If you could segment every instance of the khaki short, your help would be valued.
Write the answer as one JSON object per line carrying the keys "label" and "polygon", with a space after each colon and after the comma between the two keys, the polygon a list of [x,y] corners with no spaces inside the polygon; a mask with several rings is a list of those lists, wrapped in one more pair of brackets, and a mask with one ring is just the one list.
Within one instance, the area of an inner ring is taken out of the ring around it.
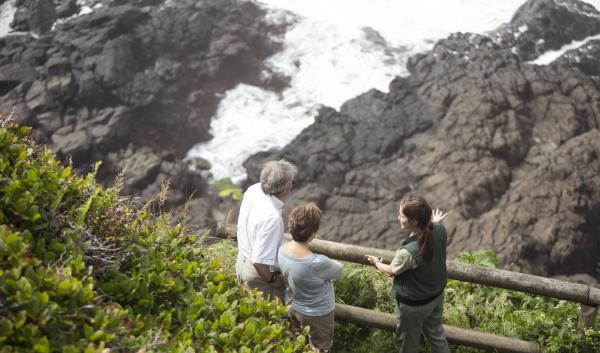
{"label": "khaki short", "polygon": [[295,311],[290,307],[288,313],[294,333],[298,333],[302,330],[304,326],[310,326],[309,339],[311,346],[316,349],[321,353],[325,353],[330,351],[333,342],[334,324],[334,311],[331,312],[323,316],[307,316]]}
{"label": "khaki short", "polygon": [[256,270],[251,261],[242,256],[238,256],[236,263],[236,273],[238,282],[244,284],[251,289],[255,288],[262,292],[264,299],[273,299],[277,298],[282,302],[284,301],[285,287],[278,288],[267,282],[262,278]]}

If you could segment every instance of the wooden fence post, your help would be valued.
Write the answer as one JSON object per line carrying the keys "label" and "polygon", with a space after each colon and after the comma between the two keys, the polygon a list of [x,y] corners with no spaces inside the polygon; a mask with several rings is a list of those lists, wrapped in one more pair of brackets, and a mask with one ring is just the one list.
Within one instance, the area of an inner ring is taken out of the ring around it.
{"label": "wooden fence post", "polygon": [[579,318],[579,328],[582,330],[589,328],[594,328],[595,319],[598,312],[598,306],[589,306],[581,303],[581,310]]}

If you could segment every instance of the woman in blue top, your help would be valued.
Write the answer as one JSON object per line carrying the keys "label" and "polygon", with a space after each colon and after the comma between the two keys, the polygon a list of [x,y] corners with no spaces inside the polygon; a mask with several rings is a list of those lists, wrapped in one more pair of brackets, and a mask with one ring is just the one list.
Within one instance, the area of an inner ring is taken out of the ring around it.
{"label": "woman in blue top", "polygon": [[403,241],[390,265],[382,263],[381,259],[367,254],[368,259],[377,269],[386,274],[394,277],[393,287],[391,293],[396,300],[396,310],[397,318],[396,337],[401,343],[400,353],[418,353],[421,335],[425,335],[431,346],[432,353],[450,353],[442,325],[442,314],[444,298],[443,292],[447,281],[446,258],[446,247],[447,235],[444,227],[439,221],[443,220],[447,215],[437,210],[433,211],[424,198],[416,196],[409,196],[401,201],[398,218],[402,228],[411,232],[408,238]]}
{"label": "woman in blue top", "polygon": [[319,227],[321,215],[320,209],[313,203],[304,203],[293,209],[290,215],[288,225],[293,240],[281,246],[278,253],[278,261],[286,286],[286,303],[291,302],[291,307],[288,313],[294,331],[299,331],[306,325],[310,326],[309,337],[311,348],[318,352],[329,352],[333,341],[333,332],[335,301],[333,286],[331,280],[342,276],[342,265],[338,262],[330,259],[323,255],[315,254],[309,249],[309,244],[314,238]]}

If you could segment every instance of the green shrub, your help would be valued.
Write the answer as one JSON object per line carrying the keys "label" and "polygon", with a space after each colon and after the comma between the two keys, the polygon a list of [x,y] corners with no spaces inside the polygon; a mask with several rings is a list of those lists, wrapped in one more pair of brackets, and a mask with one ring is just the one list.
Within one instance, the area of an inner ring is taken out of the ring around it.
{"label": "green shrub", "polygon": [[243,195],[242,189],[238,186],[233,183],[230,178],[223,178],[212,182],[212,185],[216,187],[219,191],[218,196],[223,199],[230,198],[234,200],[241,200]]}
{"label": "green shrub", "polygon": [[103,352],[106,348],[116,351],[223,352],[298,352],[306,350],[306,336],[292,337],[285,317],[286,307],[263,299],[255,292],[250,292],[238,286],[233,275],[223,270],[220,259],[205,259],[203,236],[187,233],[181,225],[169,226],[169,214],[150,215],[146,207],[133,209],[128,200],[119,195],[119,182],[109,190],[96,185],[94,171],[83,178],[73,174],[70,167],[63,167],[46,148],[37,145],[28,137],[29,129],[8,124],[0,129],[0,352]]}
{"label": "green shrub", "polygon": [[[453,326],[538,342],[545,353],[590,352],[600,352],[600,314],[596,318],[595,329],[589,329],[582,334],[577,328],[579,305],[575,303],[547,298],[513,291],[450,280],[445,292],[444,323]],[[394,312],[395,302],[388,294],[393,280],[372,267],[348,263],[344,263],[344,276],[334,282],[337,302],[390,313]],[[333,351],[343,353],[395,352],[399,349],[392,332],[375,329],[371,329],[348,323],[336,322],[335,326]],[[222,241],[210,246],[206,252],[207,258],[224,257],[224,270],[233,273],[236,253],[236,247],[227,241]],[[463,252],[456,256],[458,260],[483,266],[496,267],[497,261],[492,251]],[[454,346],[451,351],[459,353],[478,353],[484,350],[460,346]],[[430,348],[423,342],[423,351],[428,352]]]}
{"label": "green shrub", "polygon": [[[532,341],[538,342],[545,352],[600,352],[600,316],[596,317],[596,329],[589,329],[582,333],[578,329],[579,304],[572,302],[539,296],[513,291],[456,281],[449,281],[446,291],[446,303],[444,314],[445,322],[450,325],[487,332]],[[457,258],[462,261],[490,267],[496,267],[497,261],[492,251],[482,251],[458,254]]]}
{"label": "green shrub", "polygon": [[[570,352],[600,352],[600,315],[597,316],[595,329],[590,329],[582,334],[577,328],[579,305],[575,303],[532,295],[519,292],[450,280],[445,292],[444,323],[453,326],[538,342],[545,352],[565,353]],[[335,288],[338,301],[390,313],[394,312],[393,298],[385,295],[391,286],[392,280],[370,267],[355,265],[346,265],[345,277],[335,282]],[[397,350],[392,333],[374,329],[362,328],[352,324],[336,323],[335,343],[339,352],[357,352],[392,351]],[[497,261],[492,251],[462,252],[457,256],[457,260],[482,266],[497,267]],[[453,348],[454,352],[464,353],[484,351],[467,347],[458,346]]]}
{"label": "green shrub", "polygon": [[[389,313],[394,313],[394,301],[388,293],[391,285],[391,278],[376,270],[371,267],[356,264],[344,263],[344,276],[334,282],[336,301],[347,304]],[[349,323],[336,322],[334,334],[334,351],[343,353],[348,352],[358,353],[379,352],[396,352],[399,348],[392,332],[368,328]]]}

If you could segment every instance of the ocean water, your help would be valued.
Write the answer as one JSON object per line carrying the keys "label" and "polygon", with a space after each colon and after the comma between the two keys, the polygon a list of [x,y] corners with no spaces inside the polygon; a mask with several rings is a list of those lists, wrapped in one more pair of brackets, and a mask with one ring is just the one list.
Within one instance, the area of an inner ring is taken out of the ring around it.
{"label": "ocean water", "polygon": [[[6,0],[0,7],[0,37],[13,34],[30,34],[36,37],[38,36],[34,33],[28,32],[16,32],[11,30],[10,25],[16,11],[15,4],[16,0]],[[96,9],[101,7],[102,5],[98,3],[93,3],[95,0],[77,0],[76,2],[80,7],[80,11],[69,18],[59,19],[53,24],[52,29],[54,29],[56,25],[70,20],[79,16],[87,14],[92,12]]]}
{"label": "ocean water", "polygon": [[[387,92],[389,83],[394,77],[406,74],[405,64],[408,57],[430,49],[436,41],[454,32],[486,33],[509,21],[525,0],[424,0],[418,1],[378,0],[258,0],[268,10],[271,21],[293,23],[283,39],[285,49],[265,62],[273,70],[291,77],[290,87],[278,94],[244,84],[226,92],[211,123],[212,140],[195,146],[188,152],[188,157],[200,156],[212,162],[211,172],[214,179],[228,177],[237,182],[247,178],[242,162],[255,152],[284,147],[306,127],[312,123],[319,108],[325,105],[338,109],[343,102],[372,88]],[[582,40],[543,55],[533,64],[548,65],[567,50],[587,43]],[[600,10],[600,0],[586,1]],[[524,26],[519,31],[523,32],[528,29]]]}
{"label": "ocean water", "polygon": [[405,63],[410,55],[430,49],[436,41],[458,31],[480,33],[492,30],[509,21],[524,0],[424,0],[420,1],[374,0],[259,0],[269,11],[269,20],[293,22],[283,39],[284,50],[269,58],[266,63],[272,70],[291,77],[290,87],[278,94],[244,84],[226,92],[211,123],[212,140],[195,146],[188,153],[188,157],[200,156],[212,162],[211,172],[216,180],[227,176],[238,182],[247,177],[242,162],[256,152],[285,146],[306,127],[312,123],[319,108],[325,105],[338,109],[343,102],[372,88],[387,92],[389,83],[396,75],[406,75]]}
{"label": "ocean water", "polygon": [[4,36],[10,32],[10,23],[12,22],[14,15],[16,11],[15,4],[15,0],[6,0],[0,7],[0,37]]}
{"label": "ocean water", "polygon": [[547,65],[553,62],[561,56],[566,52],[570,50],[577,49],[585,45],[589,42],[593,40],[600,40],[600,34],[591,36],[579,41],[574,41],[568,44],[567,44],[556,50],[551,50],[544,53],[537,58],[527,63],[538,65]]}

